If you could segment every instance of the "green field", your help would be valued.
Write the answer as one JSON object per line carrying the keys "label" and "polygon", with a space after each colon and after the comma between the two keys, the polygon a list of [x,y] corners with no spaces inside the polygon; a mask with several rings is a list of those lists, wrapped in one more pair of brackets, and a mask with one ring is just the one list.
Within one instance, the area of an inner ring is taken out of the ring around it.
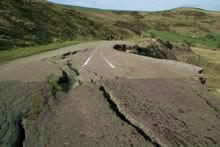
{"label": "green field", "polygon": [[190,36],[192,35],[184,35],[172,32],[160,31],[154,30],[153,30],[146,32],[144,35],[147,37],[159,38],[164,40],[174,42],[181,43],[185,42],[190,44],[192,46],[204,47],[212,49],[220,50],[220,33],[211,33],[205,36],[195,37]]}

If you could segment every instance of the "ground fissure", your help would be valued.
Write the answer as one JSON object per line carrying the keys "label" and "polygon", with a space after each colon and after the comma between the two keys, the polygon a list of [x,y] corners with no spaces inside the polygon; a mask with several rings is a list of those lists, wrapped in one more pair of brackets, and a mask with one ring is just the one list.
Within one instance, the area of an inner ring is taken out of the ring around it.
{"label": "ground fissure", "polygon": [[133,123],[132,122],[127,115],[120,111],[120,109],[116,102],[112,99],[112,96],[108,93],[103,85],[100,86],[100,91],[102,91],[104,96],[109,104],[110,107],[112,111],[116,112],[115,113],[118,117],[129,125],[133,127],[141,136],[143,136],[146,141],[150,141],[153,145],[157,147],[161,147],[161,145],[154,140],[150,135],[146,134],[144,130],[139,126],[137,124]]}

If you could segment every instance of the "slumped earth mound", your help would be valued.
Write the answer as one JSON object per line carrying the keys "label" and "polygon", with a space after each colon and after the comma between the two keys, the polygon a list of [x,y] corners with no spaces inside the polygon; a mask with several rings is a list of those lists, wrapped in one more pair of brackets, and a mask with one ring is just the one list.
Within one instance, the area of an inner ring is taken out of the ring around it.
{"label": "slumped earth mound", "polygon": [[187,44],[183,44],[177,45],[179,44],[173,44],[168,41],[166,41],[166,42],[160,39],[154,39],[152,40],[148,40],[140,44],[136,45],[117,44],[117,45],[114,46],[114,49],[121,51],[132,53],[145,56],[151,57],[159,59],[163,59],[174,60],[178,61],[178,57],[176,57],[180,54],[187,53],[193,53],[191,48]]}

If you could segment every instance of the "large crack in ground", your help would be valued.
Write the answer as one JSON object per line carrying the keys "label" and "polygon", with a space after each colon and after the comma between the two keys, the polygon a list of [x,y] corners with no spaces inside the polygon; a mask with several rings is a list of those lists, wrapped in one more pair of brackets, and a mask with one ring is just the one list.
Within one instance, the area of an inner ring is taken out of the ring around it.
{"label": "large crack in ground", "polygon": [[115,102],[112,98],[112,96],[108,93],[103,85],[100,86],[100,91],[102,91],[104,96],[109,104],[111,109],[113,109],[111,110],[115,112],[118,117],[129,125],[133,127],[139,134],[145,138],[145,140],[151,142],[154,146],[159,147],[161,147],[161,145],[154,139],[149,135],[145,133],[146,132],[142,129],[141,124],[122,112],[120,108],[117,103],[118,102]]}
{"label": "large crack in ground", "polygon": [[15,122],[15,124],[17,132],[18,136],[17,134],[17,139],[15,143],[15,146],[18,147],[23,147],[23,143],[25,139],[25,129],[22,123],[22,118],[20,117],[19,116]]}
{"label": "large crack in ground", "polygon": [[80,75],[79,71],[75,68],[74,68],[70,62],[70,60],[68,60],[67,63],[68,68],[74,72],[75,72],[78,77]]}
{"label": "large crack in ground", "polygon": [[6,147],[8,146],[17,147],[21,147],[25,146],[24,144],[25,140],[31,138],[36,138],[35,134],[32,136],[28,136],[27,133],[29,130],[29,122],[34,122],[43,110],[46,110],[49,104],[47,103],[48,99],[52,98],[49,87],[46,82],[29,82],[27,83],[15,81],[4,81],[0,83],[0,104],[4,107],[0,107],[0,146]]}
{"label": "large crack in ground", "polygon": [[[34,130],[38,130],[37,125],[35,129],[34,123],[38,121],[38,117],[45,112],[47,113],[51,110],[50,106],[54,102],[59,98],[60,94],[62,95],[66,93],[73,88],[73,86],[77,85],[78,80],[79,72],[70,65],[73,70],[62,70],[60,74],[58,75],[53,74],[48,77],[48,81],[43,82],[39,83],[35,82],[27,83],[12,81],[7,81],[0,83],[0,104],[4,106],[0,108],[0,119],[3,121],[0,121],[0,146],[6,146],[21,147],[25,146],[25,139],[30,141],[30,138],[34,140],[38,138],[37,134],[27,135],[30,131]],[[58,91],[59,93],[58,97],[55,96]]]}
{"label": "large crack in ground", "polygon": [[204,100],[209,107],[211,107],[217,114],[216,116],[219,120],[220,118],[220,111],[214,106],[205,98],[201,95],[203,95],[203,89],[202,89],[200,94],[198,94],[199,97]]}

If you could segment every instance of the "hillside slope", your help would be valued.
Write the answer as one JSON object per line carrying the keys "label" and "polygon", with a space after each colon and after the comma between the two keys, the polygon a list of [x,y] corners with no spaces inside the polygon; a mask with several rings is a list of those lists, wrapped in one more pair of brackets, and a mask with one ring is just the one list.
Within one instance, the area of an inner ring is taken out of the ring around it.
{"label": "hillside slope", "polygon": [[63,42],[69,40],[102,39],[106,39],[110,36],[114,36],[118,39],[123,38],[125,39],[130,38],[144,37],[159,38],[174,42],[185,42],[196,47],[197,45],[214,49],[220,48],[220,29],[219,25],[220,21],[220,12],[212,12],[190,8],[180,8],[172,10],[157,12],[147,12],[125,11],[105,10],[62,5],[51,3],[39,3],[17,2],[13,0],[0,0],[0,50],[10,49],[12,48],[30,46],[53,43],[56,42]]}
{"label": "hillside slope", "polygon": [[[116,29],[110,29],[100,23],[95,22],[82,15],[82,14],[72,9],[65,8],[54,4],[36,3],[21,2],[17,2],[13,0],[1,0],[0,3],[0,50],[2,50],[14,47],[20,47],[51,43],[61,41],[71,40],[90,38],[105,39],[109,35],[119,35],[120,31]],[[124,31],[123,34],[127,34]]]}
{"label": "hillside slope", "polygon": [[127,30],[131,31],[142,37],[162,38],[160,39],[176,42],[187,42],[191,44],[195,45],[199,44],[201,46],[211,48],[220,48],[220,29],[219,25],[220,21],[220,12],[214,12],[189,8],[179,8],[171,10],[156,12],[147,12],[125,11],[114,11],[108,10],[104,11],[92,9],[84,9],[77,7],[72,8],[80,12],[89,18],[97,22],[107,23],[110,26],[115,26]]}

